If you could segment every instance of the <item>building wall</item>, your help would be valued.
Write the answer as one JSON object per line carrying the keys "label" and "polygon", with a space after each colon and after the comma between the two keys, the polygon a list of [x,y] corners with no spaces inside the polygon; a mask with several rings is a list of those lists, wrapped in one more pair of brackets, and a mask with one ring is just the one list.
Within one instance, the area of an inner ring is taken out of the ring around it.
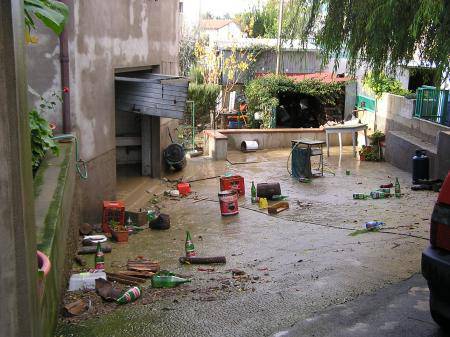
{"label": "building wall", "polygon": [[[114,198],[116,179],[115,156],[115,100],[114,77],[116,71],[158,68],[162,73],[178,73],[177,61],[180,18],[178,0],[151,1],[143,0],[102,0],[90,1],[74,0],[69,3],[71,15],[67,28],[69,32],[71,110],[73,130],[79,135],[80,157],[88,162],[89,179],[82,184],[85,221],[100,221],[101,201]],[[59,90],[59,50],[57,37],[43,32],[39,36],[39,45],[28,47],[29,78],[35,90],[40,93],[51,91],[54,87]],[[57,109],[54,114],[49,114],[50,120],[56,120],[61,126],[61,112]],[[36,60],[45,55],[44,60]]]}

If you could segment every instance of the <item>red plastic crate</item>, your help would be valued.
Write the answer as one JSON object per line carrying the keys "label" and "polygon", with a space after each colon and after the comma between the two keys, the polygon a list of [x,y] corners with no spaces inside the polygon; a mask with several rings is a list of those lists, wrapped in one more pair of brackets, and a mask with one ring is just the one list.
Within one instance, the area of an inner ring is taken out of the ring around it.
{"label": "red plastic crate", "polygon": [[124,202],[120,201],[103,201],[103,207],[102,228],[103,232],[107,233],[111,233],[111,228],[110,230],[109,222],[112,220],[119,222],[120,226],[125,224],[125,206]]}
{"label": "red plastic crate", "polygon": [[180,193],[180,195],[185,196],[187,196],[190,192],[191,194],[191,187],[189,183],[181,182],[183,183],[178,183],[177,188]]}
{"label": "red plastic crate", "polygon": [[220,190],[222,191],[234,189],[238,192],[239,196],[244,196],[245,194],[245,187],[244,178],[241,176],[235,175],[237,176],[225,177],[221,177],[220,180]]}

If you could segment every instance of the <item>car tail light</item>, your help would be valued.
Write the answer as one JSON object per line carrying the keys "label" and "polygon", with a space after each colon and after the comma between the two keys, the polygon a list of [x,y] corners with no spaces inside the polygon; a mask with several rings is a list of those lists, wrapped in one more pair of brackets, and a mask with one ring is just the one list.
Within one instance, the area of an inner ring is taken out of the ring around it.
{"label": "car tail light", "polygon": [[433,247],[444,249],[450,251],[450,171],[443,184],[437,201],[434,208],[431,220],[430,237],[430,242]]}

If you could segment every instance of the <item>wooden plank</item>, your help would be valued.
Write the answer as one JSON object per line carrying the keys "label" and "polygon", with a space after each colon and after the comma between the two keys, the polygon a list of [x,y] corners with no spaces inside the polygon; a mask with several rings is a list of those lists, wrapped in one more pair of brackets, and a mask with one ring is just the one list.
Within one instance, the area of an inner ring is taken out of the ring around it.
{"label": "wooden plank", "polygon": [[130,103],[134,103],[135,100],[137,103],[141,103],[145,105],[146,103],[155,104],[165,104],[171,106],[175,106],[184,109],[186,105],[186,101],[162,99],[152,98],[140,96],[125,94],[127,95],[121,94],[115,99],[119,101],[124,101]]}
{"label": "wooden plank", "polygon": [[[146,107],[139,105],[135,105],[127,103],[121,103],[116,105],[116,109],[126,112],[131,112],[140,114],[145,115],[149,115],[159,117],[173,118],[178,119],[182,119],[185,111],[167,110],[169,109],[153,108]],[[134,105],[134,108],[140,111],[132,111]]]}
{"label": "wooden plank", "polygon": [[119,97],[123,95],[131,95],[141,97],[151,98],[158,99],[174,100],[181,101],[185,102],[187,99],[187,97],[183,95],[168,95],[164,94],[164,97],[162,94],[158,94],[150,92],[140,91],[136,91],[125,89],[127,90],[122,90],[116,94],[116,97]]}
{"label": "wooden plank", "polygon": [[142,145],[141,150],[142,166],[141,168],[143,176],[151,176],[152,171],[151,150],[151,117],[145,114],[142,118],[141,125]]}

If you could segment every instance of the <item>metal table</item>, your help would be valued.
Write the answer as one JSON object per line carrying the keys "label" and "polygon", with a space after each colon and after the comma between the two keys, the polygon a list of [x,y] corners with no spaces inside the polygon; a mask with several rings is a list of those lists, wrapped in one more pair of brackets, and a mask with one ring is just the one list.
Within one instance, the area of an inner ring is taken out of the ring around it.
{"label": "metal table", "polygon": [[356,139],[355,134],[359,131],[364,131],[365,141],[365,145],[368,146],[367,133],[367,128],[368,128],[367,124],[344,125],[342,123],[341,125],[329,126],[324,128],[326,133],[327,155],[329,157],[329,135],[334,133],[338,134],[340,155],[342,154],[342,133],[352,133],[353,156],[356,157]]}
{"label": "metal table", "polygon": [[320,156],[319,159],[319,169],[321,173],[322,177],[323,175],[324,166],[323,161],[323,146],[326,142],[325,141],[317,140],[313,140],[305,138],[301,138],[296,140],[291,140],[292,149],[297,143],[297,147],[303,148],[307,148],[310,152],[310,156]]}

